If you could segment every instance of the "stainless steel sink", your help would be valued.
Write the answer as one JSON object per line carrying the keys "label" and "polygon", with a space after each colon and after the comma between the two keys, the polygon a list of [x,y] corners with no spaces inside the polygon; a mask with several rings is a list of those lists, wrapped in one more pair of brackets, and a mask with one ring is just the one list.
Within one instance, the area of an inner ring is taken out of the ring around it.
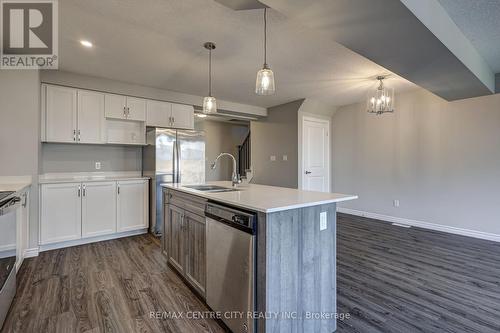
{"label": "stainless steel sink", "polygon": [[225,192],[238,191],[239,189],[234,188],[230,188],[214,185],[202,184],[200,185],[187,185],[182,187],[184,187],[204,192]]}

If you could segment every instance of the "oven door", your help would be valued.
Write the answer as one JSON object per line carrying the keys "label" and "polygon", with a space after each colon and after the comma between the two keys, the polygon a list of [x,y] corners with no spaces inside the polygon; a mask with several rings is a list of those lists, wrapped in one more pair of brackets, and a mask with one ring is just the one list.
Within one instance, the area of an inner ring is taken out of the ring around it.
{"label": "oven door", "polygon": [[0,210],[0,329],[2,326],[16,291],[16,277],[17,222],[17,208],[19,208],[19,198],[13,198],[8,202],[4,202]]}

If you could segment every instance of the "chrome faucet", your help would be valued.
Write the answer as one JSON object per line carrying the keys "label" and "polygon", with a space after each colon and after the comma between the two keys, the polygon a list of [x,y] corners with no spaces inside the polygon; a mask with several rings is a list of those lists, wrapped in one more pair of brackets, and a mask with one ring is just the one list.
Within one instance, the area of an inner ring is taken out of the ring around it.
{"label": "chrome faucet", "polygon": [[232,186],[236,188],[237,184],[241,183],[240,175],[237,172],[237,163],[235,158],[232,154],[228,153],[220,153],[215,160],[211,165],[211,169],[213,170],[216,168],[218,160],[223,156],[228,156],[232,159],[233,163],[232,180]]}

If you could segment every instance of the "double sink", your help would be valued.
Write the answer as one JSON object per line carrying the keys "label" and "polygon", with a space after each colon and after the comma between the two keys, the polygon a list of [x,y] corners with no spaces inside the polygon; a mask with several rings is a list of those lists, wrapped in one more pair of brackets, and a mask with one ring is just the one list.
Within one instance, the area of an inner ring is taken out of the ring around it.
{"label": "double sink", "polygon": [[183,186],[183,187],[203,192],[216,193],[222,192],[226,192],[239,191],[239,189],[234,188],[230,188],[214,185],[205,184],[202,184],[198,185],[187,185]]}

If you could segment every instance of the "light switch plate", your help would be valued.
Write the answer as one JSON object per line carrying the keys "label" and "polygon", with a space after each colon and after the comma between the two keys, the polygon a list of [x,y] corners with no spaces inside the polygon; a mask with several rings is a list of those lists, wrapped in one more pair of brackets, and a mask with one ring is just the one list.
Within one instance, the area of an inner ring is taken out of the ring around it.
{"label": "light switch plate", "polygon": [[320,215],[320,231],[326,230],[327,228],[327,212],[321,212]]}
{"label": "light switch plate", "polygon": [[96,170],[100,170],[101,168],[101,162],[95,162],[95,168]]}
{"label": "light switch plate", "polygon": [[283,161],[288,161],[288,156],[287,155],[283,155]]}
{"label": "light switch plate", "polygon": [[271,161],[276,161],[276,156],[275,155],[271,155],[270,158]]}

